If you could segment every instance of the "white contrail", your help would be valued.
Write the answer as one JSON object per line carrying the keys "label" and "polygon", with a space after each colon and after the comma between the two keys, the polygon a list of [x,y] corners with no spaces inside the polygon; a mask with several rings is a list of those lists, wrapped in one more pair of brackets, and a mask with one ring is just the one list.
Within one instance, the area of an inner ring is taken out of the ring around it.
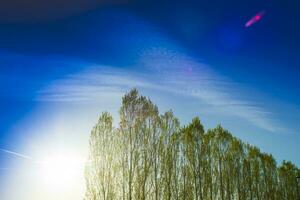
{"label": "white contrail", "polygon": [[0,149],[2,151],[9,154],[19,157],[25,159],[32,160],[32,157],[19,153],[12,151],[4,149]]}

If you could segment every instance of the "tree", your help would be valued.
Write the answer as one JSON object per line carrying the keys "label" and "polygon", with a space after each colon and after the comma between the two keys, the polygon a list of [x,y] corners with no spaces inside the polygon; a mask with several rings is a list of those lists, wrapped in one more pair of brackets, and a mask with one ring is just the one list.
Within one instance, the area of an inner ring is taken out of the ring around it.
{"label": "tree", "polygon": [[298,197],[297,190],[297,186],[295,178],[299,173],[299,169],[292,163],[288,161],[283,161],[278,171],[279,175],[279,183],[280,191],[279,193],[280,199],[285,199],[290,200],[299,198]]}
{"label": "tree", "polygon": [[190,175],[191,176],[187,178],[192,181],[191,191],[189,193],[192,197],[192,199],[198,200],[202,200],[203,198],[203,188],[202,184],[203,184],[202,172],[203,156],[202,145],[203,141],[204,129],[201,123],[199,118],[193,118],[192,123],[182,129],[182,136],[181,140],[183,144],[183,155],[186,159],[187,160],[186,173]]}
{"label": "tree", "polygon": [[170,110],[160,115],[157,106],[149,99],[140,95],[137,90],[133,89],[122,98],[122,104],[120,110],[120,121],[117,129],[112,126],[112,116],[106,112],[102,113],[92,130],[89,143],[90,151],[85,173],[86,179],[86,200],[112,200],[117,199],[130,200],[284,200],[294,200],[298,198],[296,177],[300,175],[300,171],[292,162],[284,161],[278,168],[272,155],[262,152],[256,147],[243,142],[235,137],[220,125],[215,128],[205,131],[198,117],[194,118],[191,123],[181,127],[179,121]]}
{"label": "tree", "polygon": [[162,161],[162,165],[161,172],[163,193],[162,198],[168,200],[175,199],[179,199],[179,191],[180,193],[179,184],[180,169],[179,146],[179,123],[178,119],[174,117],[173,113],[170,111],[165,113],[165,114],[161,116],[161,126],[162,148]]}
{"label": "tree", "polygon": [[100,117],[97,123],[93,129],[91,134],[90,143],[90,152],[89,159],[87,164],[86,173],[87,191],[86,195],[86,199],[101,199],[106,200],[115,199],[115,185],[116,187],[115,177],[117,174],[113,167],[116,163],[115,162],[114,140],[115,138],[113,132],[112,123],[112,119],[111,115],[104,111]]}

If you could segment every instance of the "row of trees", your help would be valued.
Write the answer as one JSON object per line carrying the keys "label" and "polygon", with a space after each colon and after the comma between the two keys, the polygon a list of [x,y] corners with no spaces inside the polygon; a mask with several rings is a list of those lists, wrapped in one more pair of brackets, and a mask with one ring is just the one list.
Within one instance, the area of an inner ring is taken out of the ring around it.
{"label": "row of trees", "polygon": [[114,199],[133,200],[159,200],[164,199],[171,200],[234,200],[294,200],[298,198],[296,179],[300,171],[293,163],[284,161],[278,168],[272,155],[260,152],[258,148],[245,143],[234,137],[220,126],[205,131],[198,117],[194,118],[190,124],[181,128],[179,122],[170,111],[160,115],[156,106],[148,99],[139,95],[137,90],[132,90],[123,97],[120,112],[120,123],[118,128],[112,128],[112,116],[106,112],[102,114],[92,131],[90,141],[90,154],[86,169],[86,190],[85,200],[110,200]]}

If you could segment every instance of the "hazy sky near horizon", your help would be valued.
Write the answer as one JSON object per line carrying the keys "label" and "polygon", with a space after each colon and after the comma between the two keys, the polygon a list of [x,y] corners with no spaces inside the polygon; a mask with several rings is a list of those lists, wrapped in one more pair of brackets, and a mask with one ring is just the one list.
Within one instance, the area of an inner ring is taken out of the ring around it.
{"label": "hazy sky near horizon", "polygon": [[[26,4],[16,1],[12,3],[0,3],[0,161],[0,193],[4,195],[4,200],[63,199],[81,199],[84,192],[84,177],[78,177],[78,183],[61,196],[49,196],[54,191],[41,188],[40,180],[35,180],[36,175],[35,168],[28,157],[37,160],[46,155],[53,153],[67,152],[85,158],[88,150],[88,142],[90,131],[102,111],[108,111],[113,114],[115,126],[118,122],[118,112],[122,95],[132,88],[138,88],[140,93],[149,97],[157,104],[161,112],[171,109],[184,125],[195,116],[199,116],[206,129],[221,124],[235,136],[246,142],[260,147],[262,151],[272,153],[279,164],[283,159],[290,160],[300,166],[299,151],[300,131],[300,99],[299,24],[300,14],[296,8],[300,5],[294,1],[214,1],[149,1],[145,0],[135,1],[110,0],[102,1],[46,1],[43,5],[36,0],[31,0]],[[259,22],[246,28],[245,24],[254,14],[265,10],[265,14]],[[11,194],[10,187],[16,187],[18,192]],[[17,186],[21,181],[26,187]]]}

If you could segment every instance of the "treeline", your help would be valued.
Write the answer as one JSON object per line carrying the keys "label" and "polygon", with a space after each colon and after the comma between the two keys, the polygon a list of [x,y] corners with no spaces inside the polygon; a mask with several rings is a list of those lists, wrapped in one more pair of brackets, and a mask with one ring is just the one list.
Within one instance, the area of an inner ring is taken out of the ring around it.
{"label": "treeline", "polygon": [[86,189],[85,200],[162,200],[254,200],[297,200],[299,197],[296,177],[300,175],[300,171],[293,163],[284,161],[278,168],[272,155],[260,152],[258,148],[245,143],[234,137],[226,130],[220,126],[205,131],[199,119],[195,117],[188,126],[181,127],[178,119],[170,111],[160,115],[156,106],[148,99],[139,95],[137,90],[132,90],[123,97],[120,112],[120,121],[118,129],[112,126],[112,116],[106,112],[101,115],[91,134],[90,141],[90,154],[86,169]]}

